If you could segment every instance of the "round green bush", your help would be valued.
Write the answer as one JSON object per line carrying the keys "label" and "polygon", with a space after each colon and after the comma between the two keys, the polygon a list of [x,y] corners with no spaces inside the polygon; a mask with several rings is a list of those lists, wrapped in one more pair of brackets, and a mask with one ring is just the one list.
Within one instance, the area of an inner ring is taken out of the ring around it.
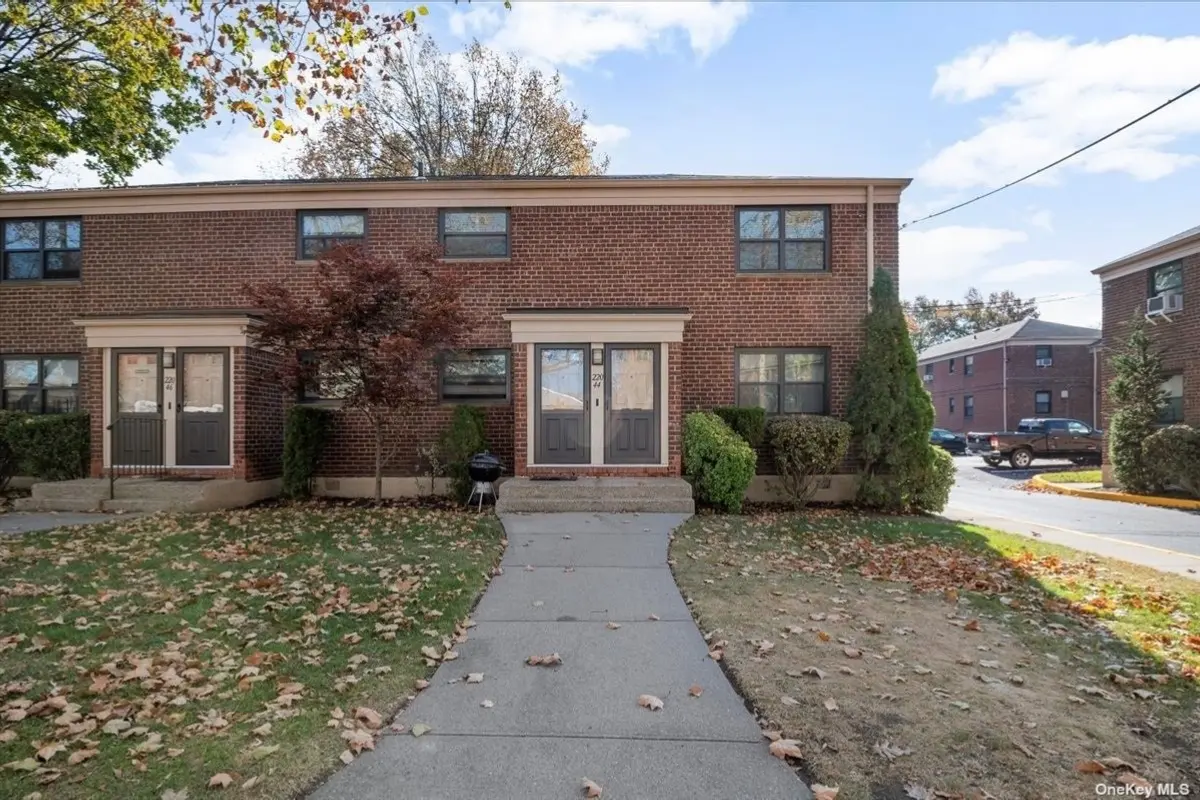
{"label": "round green bush", "polygon": [[694,412],[685,417],[683,435],[683,453],[685,473],[692,483],[697,499],[731,513],[741,512],[746,491],[755,473],[757,455],[746,441],[714,414],[709,412]]}

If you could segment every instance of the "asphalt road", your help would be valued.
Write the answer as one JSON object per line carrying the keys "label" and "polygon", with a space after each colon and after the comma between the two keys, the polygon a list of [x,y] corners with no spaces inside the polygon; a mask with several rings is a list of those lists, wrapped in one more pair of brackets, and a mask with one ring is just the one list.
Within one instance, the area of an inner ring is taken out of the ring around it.
{"label": "asphalt road", "polygon": [[1035,474],[1071,468],[1069,462],[1036,462],[1033,469],[1021,470],[987,467],[978,456],[955,457],[958,474],[944,516],[959,521],[972,522],[1069,546],[1074,548],[1178,573],[1200,580],[1200,513],[1171,509],[1027,491],[1016,488]]}

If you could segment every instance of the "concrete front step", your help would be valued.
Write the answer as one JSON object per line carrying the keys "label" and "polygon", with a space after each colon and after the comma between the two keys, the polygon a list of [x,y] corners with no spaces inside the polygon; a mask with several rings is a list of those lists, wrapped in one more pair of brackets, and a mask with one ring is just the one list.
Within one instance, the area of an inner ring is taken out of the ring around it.
{"label": "concrete front step", "polygon": [[69,481],[36,483],[31,489],[31,496],[16,501],[16,509],[26,511],[71,511],[76,512],[100,510],[117,512],[206,511],[243,506],[278,494],[278,481],[263,481],[252,483],[234,479],[187,480],[134,477],[118,479],[113,485],[108,479],[82,479]]}
{"label": "concrete front step", "polygon": [[100,510],[102,499],[74,499],[62,497],[58,498],[42,499],[31,497],[15,499],[14,504],[14,510],[29,512],[88,512]]}
{"label": "concrete front step", "polygon": [[507,480],[498,489],[499,495],[496,508],[498,513],[555,512],[583,511],[588,512],[625,512],[694,513],[691,485],[679,478],[606,478],[584,477],[575,480],[555,481],[540,481],[519,477]]}

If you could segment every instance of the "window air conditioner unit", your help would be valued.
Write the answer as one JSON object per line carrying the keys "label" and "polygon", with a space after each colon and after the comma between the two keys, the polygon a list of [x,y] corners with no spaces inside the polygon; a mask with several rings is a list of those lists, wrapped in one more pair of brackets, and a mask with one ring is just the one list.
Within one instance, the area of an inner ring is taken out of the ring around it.
{"label": "window air conditioner unit", "polygon": [[1036,367],[1048,367],[1052,366],[1053,362],[1053,358],[1039,358],[1035,360]]}
{"label": "window air conditioner unit", "polygon": [[1167,292],[1147,298],[1146,306],[1146,317],[1162,316],[1181,311],[1183,307],[1183,295],[1179,292]]}
{"label": "window air conditioner unit", "polygon": [[930,373],[926,373],[922,375],[925,382],[932,382],[934,378],[934,375]]}

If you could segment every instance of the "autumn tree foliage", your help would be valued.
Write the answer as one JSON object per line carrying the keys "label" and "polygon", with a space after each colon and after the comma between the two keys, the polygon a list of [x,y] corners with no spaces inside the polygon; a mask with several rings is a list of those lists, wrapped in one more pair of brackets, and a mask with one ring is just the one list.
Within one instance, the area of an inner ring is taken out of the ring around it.
{"label": "autumn tree foliage", "polygon": [[1035,299],[1023,299],[1010,290],[989,293],[986,297],[976,288],[970,287],[961,301],[942,301],[922,295],[904,303],[904,309],[915,330],[910,327],[914,345],[918,353],[931,346],[1022,320],[1029,317],[1037,318],[1039,313]]}
{"label": "autumn tree foliage", "polygon": [[245,119],[275,140],[306,130],[290,122],[294,115],[313,120],[357,107],[357,95],[368,73],[399,46],[401,32],[413,28],[424,7],[409,9],[394,3],[379,3],[377,11],[363,0],[5,0],[0,3],[0,155],[0,188],[28,185],[60,158],[80,151],[105,184],[122,183],[140,163],[164,157],[181,133],[212,120]]}
{"label": "autumn tree foliage", "polygon": [[439,352],[456,346],[470,323],[461,298],[462,279],[435,271],[436,248],[413,248],[399,262],[372,256],[360,247],[342,247],[319,260],[314,285],[299,285],[294,281],[276,280],[247,285],[246,290],[263,323],[250,331],[255,346],[281,354],[277,376],[285,388],[296,393],[302,385],[318,385],[341,400],[342,408],[361,415],[371,426],[374,444],[375,501],[382,499],[382,473],[394,455],[406,413],[434,396],[436,385],[434,362]]}
{"label": "autumn tree foliage", "polygon": [[379,81],[364,91],[358,112],[326,123],[319,133],[304,141],[301,153],[284,168],[293,177],[344,178],[415,176],[419,165],[430,175],[528,175],[533,176],[601,174],[607,170],[608,158],[598,154],[586,131],[588,115],[566,99],[560,75],[547,76],[517,56],[500,54],[476,42],[460,53],[444,53],[428,37],[419,44],[387,53]]}

